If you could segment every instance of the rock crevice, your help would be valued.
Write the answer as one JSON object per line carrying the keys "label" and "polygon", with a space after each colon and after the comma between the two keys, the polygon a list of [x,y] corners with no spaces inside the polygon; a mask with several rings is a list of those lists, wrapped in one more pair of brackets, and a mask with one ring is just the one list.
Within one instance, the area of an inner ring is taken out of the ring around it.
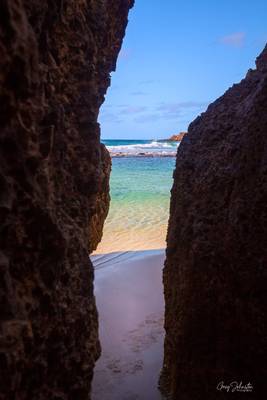
{"label": "rock crevice", "polygon": [[224,391],[219,393],[216,389],[219,382],[230,383],[234,381],[252,384],[254,388],[250,398],[261,399],[266,395],[266,360],[267,352],[266,331],[266,317],[267,255],[266,250],[267,228],[267,118],[266,110],[267,99],[267,46],[256,62],[257,69],[249,71],[245,79],[231,88],[192,123],[178,150],[172,191],[167,244],[167,257],[164,270],[164,286],[166,307],[165,322],[166,333],[164,365],[160,385],[175,399],[203,399],[228,398],[229,394]]}
{"label": "rock crevice", "polygon": [[88,399],[94,363],[100,352],[97,317],[93,289],[93,269],[88,256],[96,247],[101,238],[103,225],[109,206],[109,186],[110,158],[104,146],[100,144],[100,133],[97,119],[99,110],[110,82],[110,72],[115,69],[116,61],[125,31],[131,0],[113,0],[107,1],[85,0],[59,1],[41,0],[19,1],[3,0],[0,6],[0,47],[1,51],[0,94],[1,107],[0,122],[1,131],[0,170],[0,254],[1,276],[0,294],[1,298],[0,365],[0,399]]}

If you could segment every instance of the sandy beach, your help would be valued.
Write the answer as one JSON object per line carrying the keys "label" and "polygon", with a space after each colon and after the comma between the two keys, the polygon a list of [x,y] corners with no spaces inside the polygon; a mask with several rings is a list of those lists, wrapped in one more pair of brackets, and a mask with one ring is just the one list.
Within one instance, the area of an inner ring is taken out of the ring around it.
{"label": "sandy beach", "polygon": [[[92,400],[161,400],[162,398],[157,388],[159,376],[162,367],[164,331],[163,326],[164,306],[162,276],[165,253],[170,191],[172,183],[172,173],[174,166],[174,158],[157,157],[153,158],[146,157],[142,158],[125,157],[112,160],[111,189],[111,201],[109,213],[104,228],[103,237],[95,253],[91,256],[95,269],[95,291],[97,307],[99,314],[99,332],[102,349],[102,354],[95,367],[92,394]],[[128,143],[128,151],[139,151],[140,144]],[[141,143],[145,151],[151,150],[151,143]],[[117,144],[117,148],[122,144],[112,141]]]}
{"label": "sandy beach", "polygon": [[[156,248],[161,248],[166,247],[166,239],[167,224],[155,222],[155,226],[154,231],[152,223],[140,227],[136,226],[128,231],[124,228],[123,224],[118,224],[117,229],[110,227],[105,227],[103,241],[99,245],[97,249],[92,255],[105,255],[113,253],[129,253],[129,251],[137,252],[140,251],[152,250]],[[107,240],[107,237],[112,237],[113,240]]]}
{"label": "sandy beach", "polygon": [[95,290],[99,319],[100,337],[102,349],[102,354],[95,367],[92,394],[92,400],[158,400],[162,399],[157,387],[158,380],[163,358],[163,340],[164,336],[163,323],[164,304],[163,300],[162,271],[165,255],[164,249],[156,250],[117,252],[92,256],[92,260],[95,267]]}

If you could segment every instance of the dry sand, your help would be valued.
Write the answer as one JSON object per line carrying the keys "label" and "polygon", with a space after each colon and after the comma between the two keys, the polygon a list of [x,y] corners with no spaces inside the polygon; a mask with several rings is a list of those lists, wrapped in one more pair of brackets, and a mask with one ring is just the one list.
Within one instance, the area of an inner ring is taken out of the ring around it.
{"label": "dry sand", "polygon": [[164,306],[162,280],[162,271],[165,255],[164,250],[149,250],[141,251],[118,252],[93,256],[92,260],[95,267],[95,291],[99,317],[100,338],[102,349],[102,354],[95,367],[92,394],[92,400],[158,400],[162,399],[157,387],[158,380],[163,358],[163,341],[164,337],[163,320]]}

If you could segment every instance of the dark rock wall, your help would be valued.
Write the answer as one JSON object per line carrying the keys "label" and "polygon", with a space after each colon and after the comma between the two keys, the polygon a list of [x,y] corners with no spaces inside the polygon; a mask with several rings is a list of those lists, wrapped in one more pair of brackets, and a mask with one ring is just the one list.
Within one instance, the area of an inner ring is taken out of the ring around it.
{"label": "dark rock wall", "polygon": [[110,168],[110,159],[104,146],[100,145],[100,134],[97,120],[99,109],[110,81],[109,73],[114,69],[126,27],[128,10],[132,5],[132,0],[3,0],[0,4],[0,100],[0,219],[0,293],[1,315],[0,342],[0,399],[87,399],[95,360],[99,355],[97,314],[93,292],[93,270],[87,254],[95,249],[101,237],[103,224],[109,205],[108,183]]}
{"label": "dark rock wall", "polygon": [[172,192],[167,244],[167,256],[164,272],[164,280],[166,307],[165,326],[166,331],[164,368],[161,378],[161,387],[171,393],[173,399],[204,400],[229,398],[230,393],[216,391],[216,385],[222,381],[228,383],[235,381],[253,384],[253,394],[235,393],[234,398],[265,399],[267,391],[267,329],[266,325],[267,287],[267,46],[256,62],[257,69],[249,71],[245,79],[230,89],[190,125],[189,131],[181,143],[178,152]]}

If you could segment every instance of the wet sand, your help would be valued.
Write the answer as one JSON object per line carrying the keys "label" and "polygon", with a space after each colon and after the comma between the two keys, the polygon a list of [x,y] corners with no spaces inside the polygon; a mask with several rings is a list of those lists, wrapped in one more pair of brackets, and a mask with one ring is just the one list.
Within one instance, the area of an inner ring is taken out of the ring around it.
{"label": "wet sand", "polygon": [[[121,226],[118,224],[116,229],[112,226],[105,225],[103,238],[93,255],[104,255],[111,252],[120,252],[124,253],[129,250],[135,252],[146,250],[151,250],[158,248],[166,247],[166,242],[165,242],[167,227],[167,223],[158,223],[154,217],[154,227],[152,222],[139,227],[137,226],[128,230],[125,229],[125,225]],[[120,213],[122,221],[126,221],[126,217],[124,218],[121,211]],[[113,240],[108,240],[111,236]]]}
{"label": "wet sand", "polygon": [[164,306],[162,280],[162,271],[165,255],[164,250],[158,250],[118,252],[93,256],[92,260],[95,267],[95,289],[96,299],[99,315],[99,325],[102,354],[95,367],[92,394],[92,400],[158,400],[162,399],[157,387],[158,380],[163,358],[163,341],[164,337],[163,320]]}

